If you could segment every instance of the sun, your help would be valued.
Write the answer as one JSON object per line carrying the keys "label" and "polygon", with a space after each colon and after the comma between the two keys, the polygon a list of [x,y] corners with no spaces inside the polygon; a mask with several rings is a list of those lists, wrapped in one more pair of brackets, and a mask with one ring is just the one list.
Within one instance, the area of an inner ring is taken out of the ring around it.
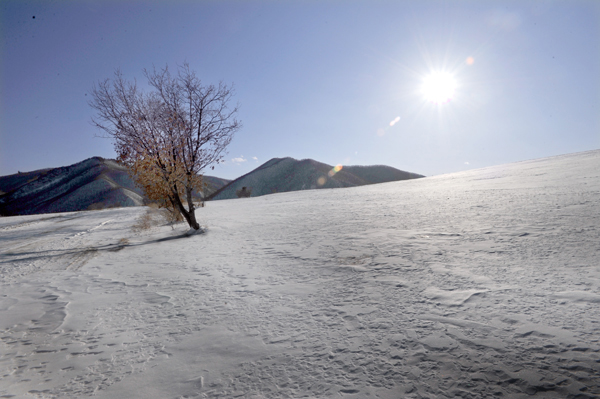
{"label": "sun", "polygon": [[423,79],[423,85],[422,83],[421,91],[426,100],[433,103],[440,104],[449,102],[454,96],[457,85],[456,81],[452,74],[445,72],[432,72]]}

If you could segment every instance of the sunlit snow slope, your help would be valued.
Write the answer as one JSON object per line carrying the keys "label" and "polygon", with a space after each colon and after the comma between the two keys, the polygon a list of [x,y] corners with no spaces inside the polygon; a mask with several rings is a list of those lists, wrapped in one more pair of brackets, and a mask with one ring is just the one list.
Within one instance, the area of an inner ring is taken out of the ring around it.
{"label": "sunlit snow slope", "polygon": [[244,199],[211,202],[197,214],[208,233],[182,238],[186,226],[163,226],[133,234],[130,226],[147,211],[143,207],[74,213],[0,218],[0,397],[35,398],[300,398],[595,398],[600,397],[600,150],[434,177],[346,189],[301,191]]}

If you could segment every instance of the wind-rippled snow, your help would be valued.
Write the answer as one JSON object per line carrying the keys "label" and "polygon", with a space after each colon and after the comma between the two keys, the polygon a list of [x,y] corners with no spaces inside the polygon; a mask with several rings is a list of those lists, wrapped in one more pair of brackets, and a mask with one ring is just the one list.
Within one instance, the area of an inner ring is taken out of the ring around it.
{"label": "wind-rippled snow", "polygon": [[416,180],[345,189],[303,191],[236,200],[212,201],[196,212],[207,233],[187,237],[185,226],[164,226],[134,234],[130,228],[147,210],[143,208],[0,218],[0,397],[69,398],[95,397],[196,398],[488,398],[596,398],[600,392],[600,150]]}

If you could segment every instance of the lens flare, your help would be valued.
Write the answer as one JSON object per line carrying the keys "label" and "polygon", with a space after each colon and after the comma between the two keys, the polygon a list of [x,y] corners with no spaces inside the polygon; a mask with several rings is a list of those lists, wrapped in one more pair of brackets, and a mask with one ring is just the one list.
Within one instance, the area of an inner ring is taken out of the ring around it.
{"label": "lens flare", "polygon": [[323,186],[326,182],[327,179],[323,176],[322,176],[318,178],[317,182],[318,186]]}
{"label": "lens flare", "polygon": [[399,116],[397,117],[393,120],[391,121],[389,125],[390,125],[391,128],[393,126],[400,121],[400,116]]}
{"label": "lens flare", "polygon": [[328,176],[331,177],[332,177],[337,173],[342,170],[343,166],[340,164],[338,164],[328,172]]}
{"label": "lens flare", "polygon": [[474,58],[472,57],[468,57],[465,62],[466,62],[467,65],[473,65],[474,63]]}

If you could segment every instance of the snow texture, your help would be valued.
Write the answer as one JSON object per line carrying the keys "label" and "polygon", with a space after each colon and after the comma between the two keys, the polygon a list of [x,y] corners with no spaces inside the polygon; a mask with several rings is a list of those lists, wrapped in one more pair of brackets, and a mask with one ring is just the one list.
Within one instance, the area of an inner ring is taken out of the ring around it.
{"label": "snow texture", "polygon": [[197,211],[205,232],[187,237],[185,225],[157,227],[134,234],[131,227],[147,210],[142,207],[84,212],[0,218],[0,397],[31,398],[302,398],[598,398],[600,392],[600,150],[434,177],[346,189],[301,191],[246,199],[211,202]]}

